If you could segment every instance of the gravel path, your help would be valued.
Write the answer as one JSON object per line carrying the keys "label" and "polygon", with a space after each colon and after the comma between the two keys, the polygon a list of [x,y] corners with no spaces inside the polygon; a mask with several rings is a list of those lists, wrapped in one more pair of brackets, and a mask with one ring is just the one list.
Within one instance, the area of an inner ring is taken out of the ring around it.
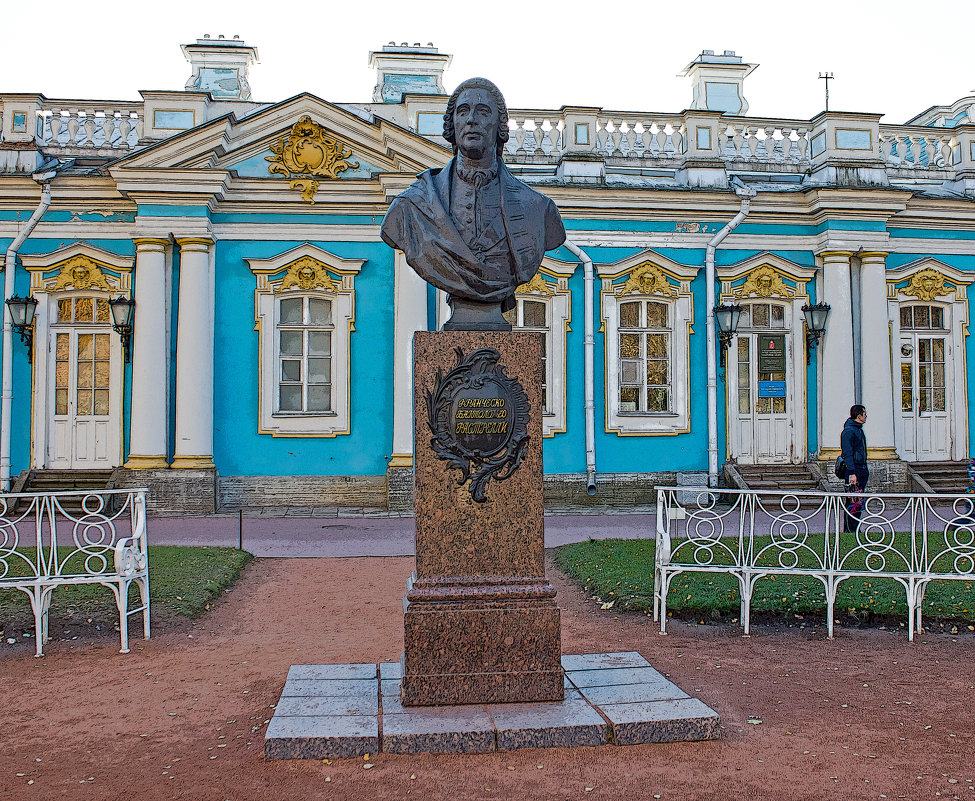
{"label": "gravel path", "polygon": [[114,632],[74,629],[77,640],[52,641],[44,659],[33,659],[31,642],[0,646],[0,684],[6,709],[0,753],[0,798],[7,799],[325,799],[587,799],[882,799],[975,799],[975,713],[975,635],[926,634],[910,645],[903,631],[840,629],[832,642],[814,631],[757,626],[747,639],[735,627],[673,623],[662,637],[649,617],[603,611],[550,566],[563,611],[563,650],[567,653],[637,650],[680,686],[720,712],[724,726],[717,742],[616,748],[531,750],[475,756],[375,755],[370,761],[264,762],[263,731],[292,663],[397,661],[403,648],[402,599],[411,557],[325,559],[259,559],[249,566],[241,582],[203,620],[162,624],[151,641],[133,640],[133,654],[119,656]]}

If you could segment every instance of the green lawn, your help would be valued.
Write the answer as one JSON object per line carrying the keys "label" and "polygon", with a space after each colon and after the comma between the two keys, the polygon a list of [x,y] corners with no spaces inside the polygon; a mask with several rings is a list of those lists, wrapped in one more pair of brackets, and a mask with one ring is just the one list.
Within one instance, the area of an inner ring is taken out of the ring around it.
{"label": "green lawn", "polygon": [[[607,540],[578,543],[557,549],[556,565],[601,603],[613,602],[613,609],[650,612],[653,606],[654,542],[645,540]],[[683,573],[672,580],[667,601],[669,611],[690,617],[737,618],[740,613],[740,598],[737,580],[724,573]],[[787,615],[825,615],[825,593],[822,585],[816,578],[772,576],[758,581],[752,597],[752,611]],[[891,616],[906,622],[907,606],[903,586],[891,579],[850,578],[840,584],[835,607],[838,618],[845,613],[860,619],[870,615]],[[947,620],[965,623],[975,622],[975,581],[953,581],[934,581],[928,585],[923,606],[924,620]]]}
{"label": "green lawn", "polygon": [[[226,547],[149,546],[150,601],[153,617],[196,617],[204,613],[218,596],[238,579],[244,567],[253,557],[248,552]],[[108,588],[96,584],[58,587],[52,595],[51,624],[60,619],[89,619],[118,623],[118,615],[113,594]],[[32,620],[28,596],[19,590],[0,590],[0,630],[8,628],[12,631]],[[139,596],[134,583],[130,589],[130,606],[139,606]],[[10,575],[16,575],[17,562],[9,559]],[[29,558],[33,558],[33,548],[21,550]],[[62,549],[66,556],[69,549]]]}

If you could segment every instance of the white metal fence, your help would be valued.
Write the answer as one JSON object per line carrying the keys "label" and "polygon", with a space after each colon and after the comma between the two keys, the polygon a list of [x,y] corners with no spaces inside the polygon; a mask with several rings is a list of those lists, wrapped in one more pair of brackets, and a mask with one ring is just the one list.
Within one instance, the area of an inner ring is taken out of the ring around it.
{"label": "white metal fence", "polygon": [[[119,611],[121,653],[128,653],[128,616],[142,612],[144,638],[150,637],[149,585],[146,520],[146,489],[124,490],[84,491],[0,495],[0,589],[19,590],[28,595],[34,617],[37,656],[41,656],[48,637],[48,617],[53,591],[62,585],[99,584],[111,589]],[[134,581],[138,586],[142,605],[133,609],[128,608],[129,587]]]}
{"label": "white metal fence", "polygon": [[922,629],[921,613],[925,592],[932,581],[975,581],[975,495],[860,494],[864,504],[856,529],[845,534],[844,504],[850,496],[835,493],[738,490],[704,490],[694,493],[685,488],[657,487],[657,519],[654,600],[654,619],[660,621],[661,633],[666,630],[668,592],[675,576],[689,572],[730,574],[739,584],[742,625],[748,634],[752,597],[758,580],[772,576],[808,576],[822,583],[825,593],[828,633],[832,638],[837,590],[842,582],[853,577],[888,578],[903,587],[908,610],[908,636],[913,641],[915,631]]}

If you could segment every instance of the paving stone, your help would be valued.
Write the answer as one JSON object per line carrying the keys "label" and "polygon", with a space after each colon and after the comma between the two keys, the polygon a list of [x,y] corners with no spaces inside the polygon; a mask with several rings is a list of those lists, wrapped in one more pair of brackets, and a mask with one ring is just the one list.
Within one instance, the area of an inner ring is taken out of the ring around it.
{"label": "paving stone", "polygon": [[377,752],[379,745],[377,716],[302,716],[290,717],[275,714],[265,734],[265,757],[271,759],[313,759],[354,757]]}
{"label": "paving stone", "polygon": [[329,664],[307,665],[292,665],[288,674],[288,680],[297,679],[377,679],[377,666],[373,663],[364,663],[362,664]]}
{"label": "paving stone", "polygon": [[606,704],[648,702],[673,699],[688,698],[689,696],[673,683],[662,677],[655,681],[645,681],[639,684],[632,684],[610,685],[580,688],[582,695],[593,704],[600,707]]}
{"label": "paving stone", "polygon": [[663,679],[662,675],[652,667],[638,667],[636,668],[620,668],[570,671],[566,675],[574,685],[579,688],[625,684],[653,683]]}
{"label": "paving stone", "polygon": [[563,668],[567,671],[614,668],[647,667],[651,665],[639,652],[631,651],[629,652],[585,654],[573,655],[563,655],[561,659]]}
{"label": "paving stone", "polygon": [[497,728],[497,750],[511,750],[521,748],[596,746],[608,743],[608,728],[606,722],[591,705],[582,700],[573,699],[560,702],[488,705],[489,710]]}
{"label": "paving stone", "polygon": [[384,680],[391,679],[402,679],[403,667],[401,662],[384,662],[379,664],[380,678]]}
{"label": "paving stone", "polygon": [[717,739],[719,718],[716,712],[697,698],[679,699],[640,703],[629,703],[601,705],[600,710],[612,723],[615,742],[619,745],[629,745],[643,743],[691,741]]}
{"label": "paving stone", "polygon": [[382,751],[390,753],[483,753],[495,750],[495,731],[491,719],[483,706],[462,706],[409,708],[400,713],[388,714],[384,711],[382,722]]}
{"label": "paving stone", "polygon": [[288,680],[282,692],[282,697],[316,697],[339,696],[375,696],[377,692],[376,680],[344,680],[327,679],[323,680]]}
{"label": "paving stone", "polygon": [[281,697],[275,709],[275,715],[290,716],[332,716],[336,715],[353,716],[378,715],[379,709],[379,700],[375,691],[368,695],[363,695],[296,697]]}

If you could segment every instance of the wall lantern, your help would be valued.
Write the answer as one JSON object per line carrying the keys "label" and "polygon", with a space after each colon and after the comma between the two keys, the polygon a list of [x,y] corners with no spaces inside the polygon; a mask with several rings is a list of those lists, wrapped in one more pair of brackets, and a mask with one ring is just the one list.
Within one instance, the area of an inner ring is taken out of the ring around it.
{"label": "wall lantern", "polygon": [[32,349],[34,316],[38,300],[32,296],[24,297],[13,296],[5,301],[11,318],[13,331],[20,334],[22,344],[26,344],[28,351],[28,362],[32,364]]}
{"label": "wall lantern", "polygon": [[720,343],[720,364],[723,369],[725,362],[725,352],[730,345],[732,337],[736,334],[740,319],[742,307],[736,304],[726,305],[717,305],[713,310]]}
{"label": "wall lantern", "polygon": [[816,348],[826,329],[826,321],[831,308],[827,303],[818,303],[813,305],[804,305],[802,309],[806,325],[807,365],[810,358],[812,349]]}
{"label": "wall lantern", "polygon": [[124,297],[120,295],[119,297],[109,300],[113,322],[113,328],[120,336],[123,348],[124,360],[127,364],[131,362],[131,356],[130,343],[133,325],[133,320],[135,303],[134,299]]}

